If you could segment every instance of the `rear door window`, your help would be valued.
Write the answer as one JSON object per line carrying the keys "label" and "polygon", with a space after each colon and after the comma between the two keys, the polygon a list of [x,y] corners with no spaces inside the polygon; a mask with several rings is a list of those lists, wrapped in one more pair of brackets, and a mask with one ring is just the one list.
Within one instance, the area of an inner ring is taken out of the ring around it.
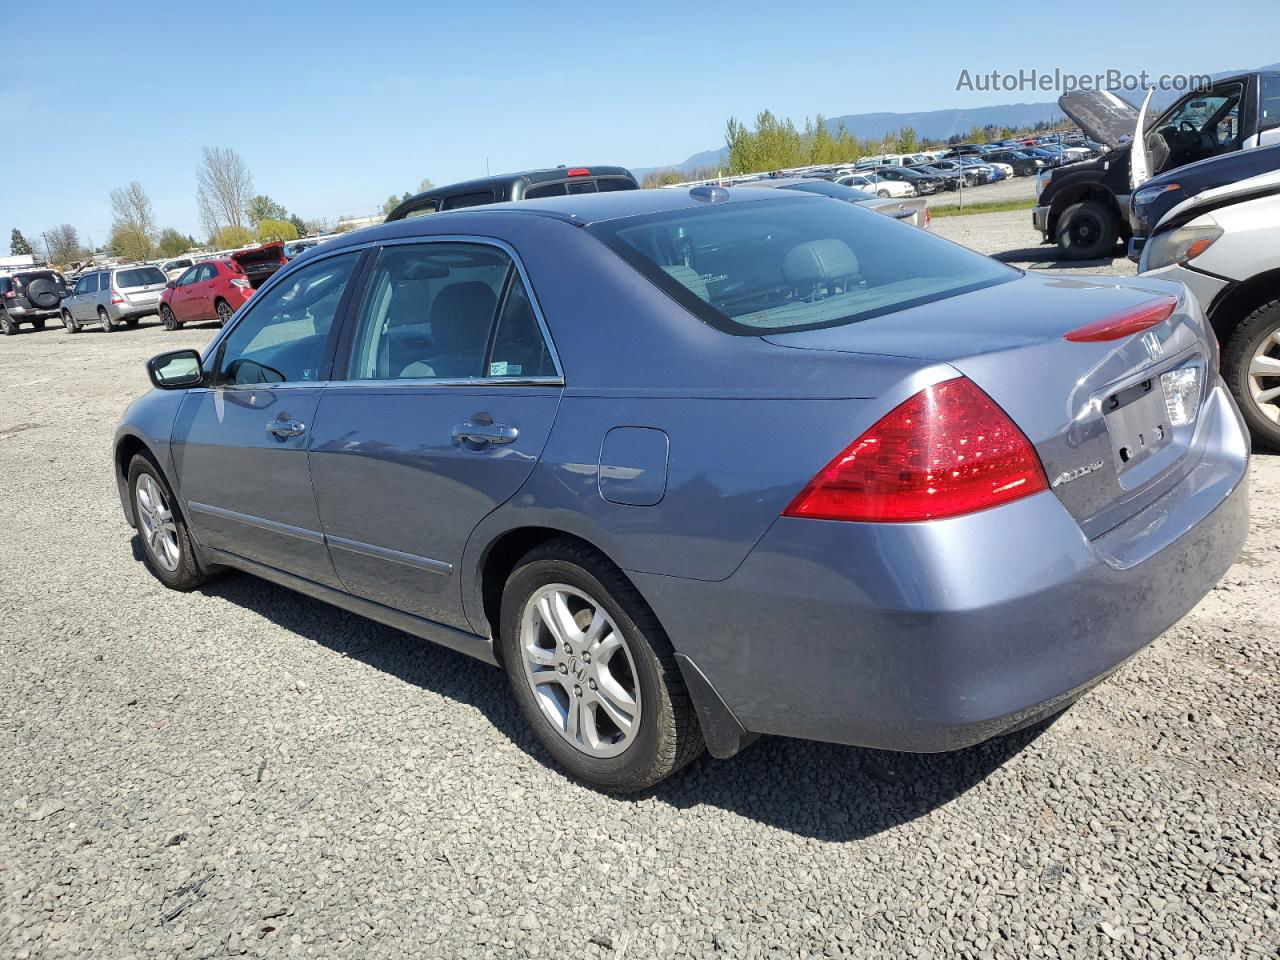
{"label": "rear door window", "polygon": [[473,243],[440,242],[386,247],[381,251],[368,283],[355,330],[348,377],[353,380],[474,380],[485,375],[485,359],[491,331],[512,266],[511,259],[499,248]]}
{"label": "rear door window", "polygon": [[456,209],[492,203],[496,200],[493,189],[462,194],[458,194],[445,198],[442,205],[442,209],[447,210]]}

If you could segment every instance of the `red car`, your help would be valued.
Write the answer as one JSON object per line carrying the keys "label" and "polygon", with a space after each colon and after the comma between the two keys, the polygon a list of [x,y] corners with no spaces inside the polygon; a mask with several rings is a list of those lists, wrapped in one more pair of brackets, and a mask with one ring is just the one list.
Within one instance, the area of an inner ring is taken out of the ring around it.
{"label": "red car", "polygon": [[170,281],[161,297],[159,312],[166,329],[175,330],[189,322],[215,321],[224,326],[239,307],[249,300],[253,293],[266,279],[287,262],[282,243],[270,243],[254,249],[237,251],[225,257],[203,261],[192,266],[174,281]]}

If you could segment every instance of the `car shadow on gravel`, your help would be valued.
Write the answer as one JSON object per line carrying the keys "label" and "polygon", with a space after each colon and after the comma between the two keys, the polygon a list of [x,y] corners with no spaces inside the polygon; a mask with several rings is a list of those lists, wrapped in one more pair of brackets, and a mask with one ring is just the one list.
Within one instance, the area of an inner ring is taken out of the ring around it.
{"label": "car shadow on gravel", "polygon": [[1028,248],[1022,248],[999,252],[991,255],[995,259],[1009,264],[1025,266],[1031,264],[1037,264],[1036,269],[1077,269],[1085,271],[1092,269],[1112,267],[1117,260],[1127,262],[1126,252],[1123,247],[1117,247],[1111,256],[1087,260],[1072,260],[1059,256],[1059,248],[1055,245],[1045,245]]}
{"label": "car shadow on gravel", "polygon": [[[641,794],[616,799],[619,804],[659,801],[681,810],[710,805],[785,831],[825,841],[847,841],[869,837],[920,817],[975,787],[1033,742],[1054,721],[1054,717],[1022,730],[958,752],[926,755],[905,754],[765,736],[731,760],[719,761],[705,755],[665,782]],[[249,575],[232,573],[209,582],[200,592],[237,605],[342,657],[355,659],[401,681],[478,709],[501,734],[560,778],[565,776],[530,730],[510,694],[505,673],[463,655]],[[132,540],[135,558],[142,562],[142,546],[136,535]]]}

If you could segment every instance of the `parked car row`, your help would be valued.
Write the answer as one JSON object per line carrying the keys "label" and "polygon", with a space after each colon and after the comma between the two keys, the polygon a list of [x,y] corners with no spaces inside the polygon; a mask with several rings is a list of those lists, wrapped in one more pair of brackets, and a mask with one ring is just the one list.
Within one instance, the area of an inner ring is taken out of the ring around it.
{"label": "parked car row", "polygon": [[176,330],[186,323],[214,321],[223,326],[256,289],[288,260],[282,243],[269,243],[212,258],[177,258],[157,264],[131,263],[83,270],[69,282],[58,272],[48,268],[20,270],[0,277],[0,333],[13,336],[24,323],[42,331],[49,320],[60,321],[67,333],[75,334],[90,326],[107,333],[122,326],[135,327],[143,316],[158,315],[167,329]]}

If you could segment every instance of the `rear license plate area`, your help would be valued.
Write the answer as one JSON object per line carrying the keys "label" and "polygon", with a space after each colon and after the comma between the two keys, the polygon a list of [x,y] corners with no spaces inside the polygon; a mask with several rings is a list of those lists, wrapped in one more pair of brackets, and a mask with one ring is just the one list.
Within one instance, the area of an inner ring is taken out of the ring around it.
{"label": "rear license plate area", "polygon": [[1103,404],[1105,418],[1112,445],[1117,472],[1121,472],[1142,462],[1171,441],[1172,437],[1164,395],[1158,378],[1151,378],[1107,397]]}

